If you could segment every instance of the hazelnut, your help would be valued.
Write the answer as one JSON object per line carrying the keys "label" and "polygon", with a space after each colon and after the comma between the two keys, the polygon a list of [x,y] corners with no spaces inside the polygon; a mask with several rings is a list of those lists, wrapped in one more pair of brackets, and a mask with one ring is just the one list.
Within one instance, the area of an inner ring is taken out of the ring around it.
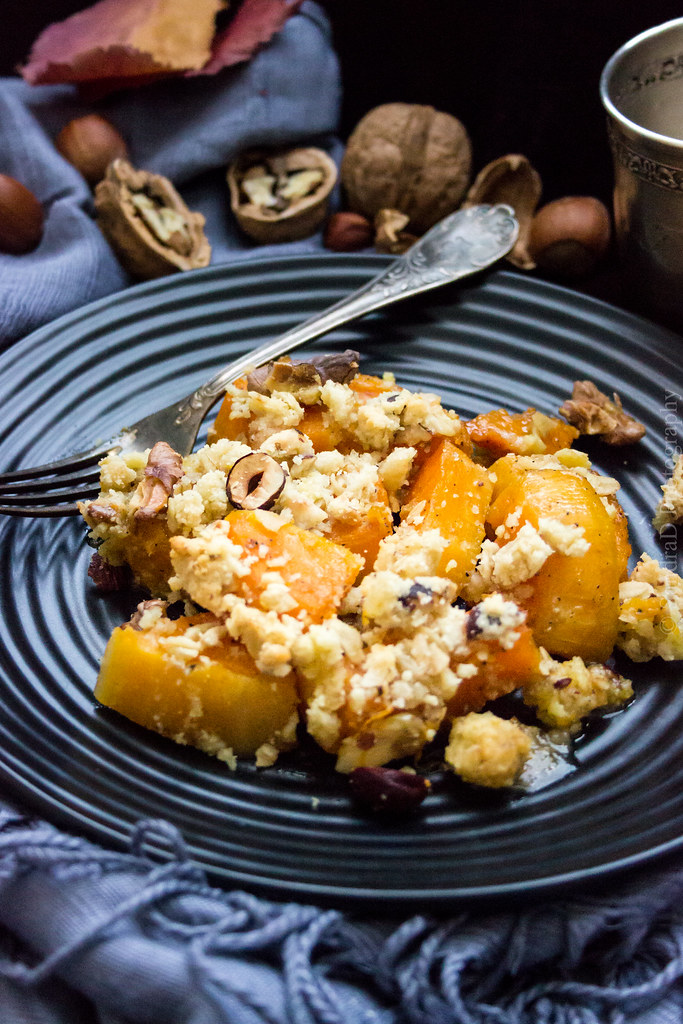
{"label": "hazelnut", "polygon": [[610,215],[605,205],[598,199],[587,196],[569,196],[548,203],[537,212],[532,221],[528,241],[529,251],[538,268],[557,277],[578,277],[591,271],[605,253],[609,245],[611,234]]}
{"label": "hazelnut", "polygon": [[340,252],[348,252],[358,250],[369,246],[373,239],[373,229],[368,219],[361,214],[346,211],[333,214],[328,220],[324,234],[324,245],[329,249]]}
{"label": "hazelnut", "polygon": [[115,158],[126,158],[128,154],[126,143],[115,127],[100,115],[92,114],[72,120],[62,129],[55,141],[55,147],[61,155],[79,171],[92,187],[104,178],[107,167]]}
{"label": "hazelnut", "polygon": [[0,251],[16,255],[29,252],[37,246],[43,234],[44,218],[43,208],[34,194],[21,183],[8,175],[0,174]]}
{"label": "hazelnut", "polygon": [[283,490],[286,480],[285,470],[270,456],[263,452],[256,451],[242,457],[236,461],[228,475],[226,483],[226,491],[228,499],[235,508],[244,510],[269,509]]}

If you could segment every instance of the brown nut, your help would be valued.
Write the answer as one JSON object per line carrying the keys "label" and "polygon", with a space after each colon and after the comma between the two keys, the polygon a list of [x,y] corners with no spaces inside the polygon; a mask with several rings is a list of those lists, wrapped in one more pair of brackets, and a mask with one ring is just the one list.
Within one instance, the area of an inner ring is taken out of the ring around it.
{"label": "brown nut", "polygon": [[281,151],[254,150],[244,153],[229,165],[227,176],[232,210],[243,231],[258,243],[279,243],[297,240],[310,236],[321,226],[327,215],[329,197],[337,179],[336,164],[324,150],[310,147]]}
{"label": "brown nut", "polygon": [[343,352],[312,356],[307,360],[295,360],[285,356],[257,367],[247,375],[247,386],[249,390],[269,395],[278,390],[291,390],[290,381],[307,386],[316,385],[318,388],[329,380],[338,383],[346,384],[355,377],[358,371],[360,356],[357,351],[348,349]]}
{"label": "brown nut", "polygon": [[408,225],[409,219],[407,215],[393,209],[382,209],[377,214],[374,221],[375,231],[375,247],[378,252],[395,255],[399,255],[405,252],[417,241],[417,236],[403,229]]}
{"label": "brown nut", "polygon": [[61,155],[79,171],[92,187],[104,178],[108,166],[114,159],[128,157],[127,144],[115,127],[104,118],[96,114],[91,114],[72,120],[62,129],[55,140],[55,147]]}
{"label": "brown nut", "polygon": [[530,226],[528,244],[530,254],[538,268],[554,276],[567,278],[578,277],[592,271],[608,248],[611,236],[611,224],[609,212],[604,204],[596,198],[587,196],[569,196],[548,203],[537,212]]}
{"label": "brown nut", "polygon": [[352,792],[356,800],[376,814],[397,817],[405,816],[415,811],[425,798],[430,788],[430,782],[422,776],[397,769],[381,767],[357,767],[350,774],[349,779]]}
{"label": "brown nut", "polygon": [[228,475],[226,483],[226,491],[228,499],[235,508],[244,510],[269,509],[283,490],[286,480],[285,470],[270,456],[262,452],[252,452],[236,461]]}
{"label": "brown nut", "polygon": [[488,164],[480,171],[468,192],[463,207],[468,207],[480,204],[506,204],[512,207],[519,225],[518,240],[506,258],[520,269],[533,269],[535,265],[528,248],[528,236],[533,216],[541,196],[542,186],[540,177],[527,158],[520,154],[509,154],[496,159]]}
{"label": "brown nut", "polygon": [[374,108],[361,119],[348,140],[341,166],[341,179],[351,209],[372,219],[383,208],[398,209],[410,218],[410,230],[419,236],[459,206],[469,182],[471,169],[471,144],[465,128],[457,118],[428,106],[402,103],[387,103]]}
{"label": "brown nut", "polygon": [[119,158],[109,165],[104,179],[95,188],[96,221],[125,269],[138,279],[152,279],[176,272],[208,266],[212,249],[203,231],[205,220],[202,214],[190,211],[168,179],[160,175],[136,169],[126,160]]}
{"label": "brown nut", "polygon": [[598,435],[608,444],[617,446],[635,443],[645,435],[646,429],[644,425],[624,410],[619,396],[615,391],[611,400],[590,380],[579,381],[574,382],[571,398],[565,401],[558,412],[583,435]]}
{"label": "brown nut", "polygon": [[43,235],[44,217],[43,208],[34,194],[17,180],[7,175],[0,174],[0,251],[16,255],[32,251],[38,244]]}
{"label": "brown nut", "polygon": [[373,230],[370,221],[363,215],[349,211],[334,213],[329,219],[326,226],[323,239],[325,247],[335,251],[344,252],[356,251],[372,244],[373,236]]}

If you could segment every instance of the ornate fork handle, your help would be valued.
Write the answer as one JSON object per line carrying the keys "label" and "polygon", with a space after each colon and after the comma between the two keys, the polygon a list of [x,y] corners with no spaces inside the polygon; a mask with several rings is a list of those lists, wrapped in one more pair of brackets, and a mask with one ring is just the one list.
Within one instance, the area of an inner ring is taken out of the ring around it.
{"label": "ornate fork handle", "polygon": [[247,372],[331,330],[396,301],[457,280],[485,268],[504,256],[512,247],[517,239],[518,225],[511,208],[504,205],[477,206],[457,211],[438,223],[403,255],[368,283],[339,302],[272,341],[244,355],[219,372],[178,405],[176,423],[205,414],[222,394],[228,384]]}

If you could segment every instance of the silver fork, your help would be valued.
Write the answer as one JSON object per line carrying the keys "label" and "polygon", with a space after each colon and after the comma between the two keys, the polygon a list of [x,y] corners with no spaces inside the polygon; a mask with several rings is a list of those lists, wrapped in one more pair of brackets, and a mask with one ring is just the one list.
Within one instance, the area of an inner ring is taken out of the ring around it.
{"label": "silver fork", "polygon": [[143,450],[162,439],[183,456],[191,453],[204,416],[223,394],[227,385],[245,373],[329,331],[394,302],[457,280],[483,269],[504,256],[514,246],[518,233],[518,226],[510,206],[473,206],[455,212],[438,223],[405,253],[369,282],[335,304],[274,340],[247,353],[228,365],[190,395],[141,419],[92,449],[43,465],[0,474],[0,513],[14,516],[51,517],[79,514],[77,502],[98,494],[99,462],[106,454]]}

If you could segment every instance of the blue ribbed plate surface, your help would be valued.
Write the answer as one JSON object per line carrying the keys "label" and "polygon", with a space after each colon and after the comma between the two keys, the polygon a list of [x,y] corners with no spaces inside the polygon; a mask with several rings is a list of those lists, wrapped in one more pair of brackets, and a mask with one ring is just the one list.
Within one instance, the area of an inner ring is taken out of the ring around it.
{"label": "blue ribbed plate surface", "polygon": [[[455,779],[439,782],[417,819],[401,827],[380,825],[358,813],[348,799],[345,779],[304,764],[258,771],[246,763],[233,774],[220,762],[162,739],[95,705],[91,692],[107,636],[130,612],[124,601],[98,596],[86,576],[90,553],[80,521],[0,520],[0,776],[5,792],[55,823],[116,848],[124,848],[132,826],[140,817],[162,817],[180,827],[195,857],[217,882],[283,898],[367,905],[443,905],[491,897],[534,896],[593,881],[680,849],[683,831],[683,699],[679,667],[652,662],[633,673],[638,697],[628,709],[602,722],[577,747],[578,769],[544,790],[511,799],[470,794]],[[553,415],[577,378],[591,378],[605,391],[619,390],[626,407],[647,425],[647,437],[633,450],[591,449],[597,467],[619,476],[635,554],[645,550],[674,568],[678,551],[661,547],[649,524],[681,427],[681,340],[653,325],[567,290],[504,271],[394,307],[317,343],[318,351],[347,346],[360,349],[367,372],[393,371],[405,386],[434,390],[465,417],[503,404],[513,411],[532,405]],[[33,464],[74,451],[192,390],[232,357],[307,318],[366,281],[388,262],[382,257],[325,256],[252,261],[142,285],[64,317],[12,347],[2,357],[0,468]]]}

